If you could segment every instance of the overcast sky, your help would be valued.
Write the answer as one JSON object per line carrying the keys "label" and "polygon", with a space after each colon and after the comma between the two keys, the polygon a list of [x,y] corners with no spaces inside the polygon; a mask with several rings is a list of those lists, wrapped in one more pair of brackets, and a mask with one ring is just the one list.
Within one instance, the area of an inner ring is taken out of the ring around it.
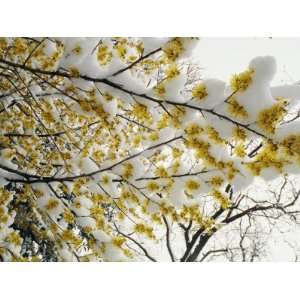
{"label": "overcast sky", "polygon": [[212,77],[228,81],[231,74],[242,71],[247,67],[250,60],[256,56],[271,55],[275,57],[277,62],[277,73],[272,84],[276,85],[282,83],[291,83],[300,80],[300,38],[201,38],[198,46],[195,52],[195,56],[203,68],[203,75],[206,77]]}

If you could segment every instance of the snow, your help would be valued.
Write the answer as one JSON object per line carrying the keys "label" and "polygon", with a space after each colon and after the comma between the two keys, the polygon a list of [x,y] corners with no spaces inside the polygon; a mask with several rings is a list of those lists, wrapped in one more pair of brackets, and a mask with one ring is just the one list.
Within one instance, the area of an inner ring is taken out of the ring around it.
{"label": "snow", "polygon": [[180,161],[180,165],[177,171],[173,173],[174,172],[171,172],[175,175],[184,174],[188,173],[191,167],[191,165],[188,159],[190,158],[185,158],[187,159],[181,159]]}
{"label": "snow", "polygon": [[72,50],[77,47],[81,47],[82,48],[84,44],[85,38],[65,38],[64,40],[63,38],[64,48],[64,55],[62,59],[60,60],[59,67],[60,67],[68,69],[70,67],[78,67],[87,54],[87,52],[81,50],[79,56],[74,53],[72,53]]}
{"label": "snow", "polygon": [[241,192],[251,185],[253,183],[254,179],[253,175],[250,172],[242,163],[237,160],[235,163],[239,172],[240,173],[236,174],[231,183],[233,187],[233,191],[236,192]]}
{"label": "snow", "polygon": [[93,229],[97,228],[96,227],[96,221],[91,217],[80,217],[76,219],[76,221],[79,226],[86,227],[91,227]]}
{"label": "snow", "polygon": [[298,164],[296,164],[292,162],[288,164],[285,164],[284,168],[283,166],[283,172],[284,172],[290,175],[292,174],[296,174],[299,175],[300,173],[300,165]]}
{"label": "snow", "polygon": [[271,89],[272,96],[275,98],[280,97],[282,97],[289,100],[289,108],[300,104],[300,85],[298,84],[296,84],[288,85],[284,85],[272,86]]}
{"label": "snow", "polygon": [[[100,65],[97,59],[97,48],[100,42],[99,38],[65,38],[61,40],[64,42],[65,48],[64,54],[62,58],[59,63],[59,67],[63,68],[68,69],[75,67],[80,71],[80,74],[95,78],[105,78],[113,74],[113,73],[126,66],[119,58],[114,55],[111,62],[104,66]],[[107,38],[102,38],[102,44],[107,45],[110,50],[111,48],[111,41]],[[80,48],[80,50],[76,51],[77,48]]]}
{"label": "snow", "polygon": [[63,261],[68,262],[76,262],[77,260],[75,255],[65,246],[64,248],[58,250],[61,257],[62,257]]}
{"label": "snow", "polygon": [[232,133],[234,129],[237,126],[233,123],[229,122],[226,120],[212,114],[203,112],[205,113],[202,114],[204,115],[208,125],[209,123],[218,133],[220,137],[226,140],[227,140],[232,137]]}
{"label": "snow", "polygon": [[300,98],[300,86],[299,84],[295,84],[289,85],[291,84],[286,84],[284,85],[272,86],[271,89],[272,96],[275,98],[277,97],[281,97],[291,99],[299,100]]}
{"label": "snow", "polygon": [[78,166],[80,169],[82,174],[83,173],[90,173],[98,170],[99,168],[96,163],[92,161],[89,157],[82,157],[84,158],[80,158],[80,160],[78,162]]}
{"label": "snow", "polygon": [[102,242],[106,243],[110,241],[110,238],[104,231],[100,230],[96,230],[92,232],[92,234],[98,242]]}
{"label": "snow", "polygon": [[127,71],[121,73],[110,80],[122,87],[126,88],[127,90],[132,91],[138,94],[146,94],[149,90],[146,85],[137,75],[133,74],[131,70],[127,70]]}
{"label": "snow", "polygon": [[263,110],[269,108],[276,103],[275,99],[272,96],[269,86],[260,82],[256,84],[254,83],[250,85],[246,91],[242,93],[237,95],[236,97],[238,101],[246,110],[248,114],[248,118],[247,119],[249,123],[254,122],[257,118],[258,113]]}
{"label": "snow", "polygon": [[[113,180],[121,178],[116,174],[115,174],[112,172],[103,172],[99,174],[98,174],[96,178],[99,177],[96,180],[100,182],[102,187],[104,188],[106,192],[110,194],[112,198],[119,197],[120,195],[120,191],[118,187],[119,182],[114,182]],[[108,183],[104,183],[104,178],[108,178]]]}
{"label": "snow", "polygon": [[255,71],[253,76],[252,78],[254,82],[255,83],[259,83],[266,84],[270,83],[273,78],[274,78],[276,71],[277,68],[275,58],[271,56],[258,56],[251,60],[249,64],[249,69],[253,69]]}
{"label": "snow", "polygon": [[112,262],[117,262],[128,261],[129,259],[122,253],[120,249],[116,248],[112,243],[106,243],[105,247],[105,251],[103,257],[105,261]]}
{"label": "snow", "polygon": [[268,182],[277,178],[280,173],[279,172],[276,168],[272,167],[268,167],[270,168],[266,168],[262,169],[261,174],[260,172],[260,177],[266,181],[267,182]]}
{"label": "snow", "polygon": [[184,99],[186,98],[182,95],[182,92],[185,86],[187,79],[186,75],[184,74],[179,74],[179,75],[169,81],[165,84],[166,93],[165,94],[165,99],[166,99],[173,102],[179,103],[183,103],[187,102],[188,99]]}
{"label": "snow", "polygon": [[120,60],[120,59],[115,56],[113,56],[112,61],[108,63],[108,64],[104,66],[100,66],[99,61],[98,63],[96,51],[89,56],[84,60],[81,63],[79,67],[81,72],[86,75],[95,78],[106,78],[110,76],[119,70],[125,67],[127,66]]}
{"label": "snow", "polygon": [[5,178],[5,176],[6,178],[5,173],[9,174],[9,172],[5,172],[4,174],[1,169],[0,174],[0,188],[3,187],[9,183],[10,182],[6,180]]}
{"label": "snow", "polygon": [[181,58],[190,58],[194,56],[195,55],[195,51],[197,47],[201,42],[196,38],[181,38],[181,39],[183,42],[184,51],[180,57]]}
{"label": "snow", "polygon": [[226,97],[225,96],[225,82],[221,80],[212,78],[207,78],[209,79],[204,79],[201,83],[205,85],[206,89],[208,95],[199,101],[195,99],[190,102],[191,104],[196,105],[202,108],[208,109],[212,109],[213,108],[219,104],[225,101]]}
{"label": "snow", "polygon": [[155,141],[155,144],[158,144],[163,143],[169,140],[174,138],[176,135],[176,131],[175,129],[170,127],[168,127],[161,129],[159,132],[159,139]]}
{"label": "snow", "polygon": [[275,137],[274,135],[275,140],[281,141],[288,136],[294,134],[300,134],[300,120],[298,119],[278,127],[276,131]]}
{"label": "snow", "polygon": [[188,203],[188,199],[184,191],[185,186],[184,185],[184,180],[183,180],[180,178],[174,178],[174,183],[171,190],[169,194],[169,199],[172,204],[176,207],[183,207],[181,206]]}
{"label": "snow", "polygon": [[[93,204],[91,200],[85,196],[79,196],[74,199],[71,206],[71,210],[75,212],[77,216],[89,216],[90,214],[90,210],[89,210],[92,206]],[[79,206],[77,205],[80,204]]]}
{"label": "snow", "polygon": [[144,48],[144,52],[143,54],[145,55],[152,51],[157,49],[161,47],[165,44],[171,39],[169,38],[157,38],[149,37],[146,37],[142,38]]}
{"label": "snow", "polygon": [[44,46],[43,51],[45,55],[50,56],[57,50],[56,43],[53,43],[55,42],[49,40],[45,40],[43,43]]}
{"label": "snow", "polygon": [[199,111],[193,110],[189,109],[191,110],[187,110],[185,114],[182,118],[181,120],[182,126],[183,128],[187,127],[189,123],[197,123],[197,121],[201,119],[204,120],[204,119]]}

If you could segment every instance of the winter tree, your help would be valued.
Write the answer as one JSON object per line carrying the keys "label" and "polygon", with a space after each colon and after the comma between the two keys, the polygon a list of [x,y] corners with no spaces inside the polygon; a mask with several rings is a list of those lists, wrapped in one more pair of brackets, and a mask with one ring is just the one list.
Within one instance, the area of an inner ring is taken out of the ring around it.
{"label": "winter tree", "polygon": [[[216,260],[253,261],[266,259],[266,240],[273,230],[298,225],[300,186],[298,175],[300,171],[300,85],[270,86],[276,70],[276,63],[273,57],[256,57],[228,82],[210,78],[202,78],[200,66],[191,59],[195,44],[201,46],[201,40],[194,38],[25,38],[1,38],[0,46],[0,261],[158,261],[165,260],[187,262]],[[292,245],[297,259],[297,245]]]}

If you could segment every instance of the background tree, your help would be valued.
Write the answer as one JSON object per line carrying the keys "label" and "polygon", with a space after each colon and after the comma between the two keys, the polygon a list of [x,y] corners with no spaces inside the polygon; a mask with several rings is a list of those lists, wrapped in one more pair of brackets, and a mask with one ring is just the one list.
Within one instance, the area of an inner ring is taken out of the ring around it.
{"label": "background tree", "polygon": [[0,40],[0,149],[0,260],[75,261],[163,260],[180,261],[203,261],[221,258],[233,261],[253,261],[265,258],[266,237],[275,228],[286,228],[286,223],[297,223],[298,213],[299,183],[295,174],[299,173],[300,161],[300,146],[299,107],[300,89],[298,85],[269,87],[277,67],[273,57],[255,57],[244,72],[234,75],[228,84],[216,79],[201,79],[199,66],[190,59],[192,51],[198,40],[193,38],[4,38]]}

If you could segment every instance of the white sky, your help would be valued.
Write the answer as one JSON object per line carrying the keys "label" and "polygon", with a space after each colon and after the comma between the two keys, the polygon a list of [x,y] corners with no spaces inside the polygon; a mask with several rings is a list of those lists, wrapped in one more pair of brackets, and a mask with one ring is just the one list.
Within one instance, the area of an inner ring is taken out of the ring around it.
{"label": "white sky", "polygon": [[242,71],[247,67],[250,60],[257,56],[271,55],[275,57],[277,62],[277,73],[272,84],[277,85],[283,83],[291,83],[300,80],[300,38],[201,38],[198,46],[195,52],[195,58],[200,64],[204,68],[203,73],[204,77],[212,77],[227,81],[232,74]]}

